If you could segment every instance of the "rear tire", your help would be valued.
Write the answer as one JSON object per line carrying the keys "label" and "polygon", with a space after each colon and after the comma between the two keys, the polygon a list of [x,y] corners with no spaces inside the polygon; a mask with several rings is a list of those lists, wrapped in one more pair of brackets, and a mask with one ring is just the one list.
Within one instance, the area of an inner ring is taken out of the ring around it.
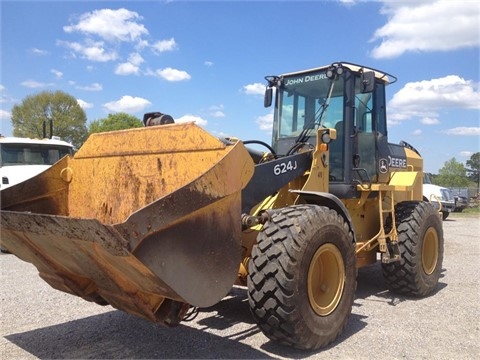
{"label": "rear tire", "polygon": [[428,202],[404,202],[397,205],[395,211],[396,224],[401,257],[400,261],[382,265],[383,273],[389,288],[393,291],[402,294],[422,297],[431,294],[437,286],[442,267],[444,246],[442,223],[437,210]]}
{"label": "rear tire", "polygon": [[258,235],[257,242],[252,251],[252,258],[249,264],[248,295],[251,311],[259,327],[268,338],[296,348],[311,350],[323,347],[335,340],[346,326],[351,312],[356,286],[356,261],[353,234],[345,220],[334,210],[314,205],[299,205],[285,208],[276,212]]}

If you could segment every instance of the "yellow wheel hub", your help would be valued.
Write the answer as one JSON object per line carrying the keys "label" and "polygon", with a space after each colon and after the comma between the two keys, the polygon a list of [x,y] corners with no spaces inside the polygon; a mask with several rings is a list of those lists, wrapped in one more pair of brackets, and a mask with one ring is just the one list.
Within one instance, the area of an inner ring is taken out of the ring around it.
{"label": "yellow wheel hub", "polygon": [[307,284],[309,301],[314,311],[321,316],[326,316],[333,312],[339,303],[343,292],[345,280],[345,271],[344,262],[341,254],[337,247],[330,242],[321,246],[316,252],[313,257],[309,267]]}
{"label": "yellow wheel hub", "polygon": [[438,258],[439,248],[439,242],[438,235],[434,228],[430,227],[427,231],[424,236],[422,252],[422,264],[424,272],[428,275],[432,274],[436,267]]}

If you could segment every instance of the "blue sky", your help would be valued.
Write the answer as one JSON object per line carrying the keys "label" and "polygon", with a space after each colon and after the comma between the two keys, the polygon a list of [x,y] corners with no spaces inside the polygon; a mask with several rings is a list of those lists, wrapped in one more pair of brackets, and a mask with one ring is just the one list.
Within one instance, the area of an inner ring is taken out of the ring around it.
{"label": "blue sky", "polygon": [[0,114],[2,135],[11,136],[13,131],[10,123],[11,109],[26,97],[44,91],[62,90],[75,97],[86,112],[88,121],[104,118],[110,113],[123,111],[142,118],[144,112],[159,111],[172,115],[177,121],[193,120],[215,135],[270,141],[272,110],[263,108],[264,75],[273,75],[326,65],[336,61],[347,61],[377,68],[396,75],[399,80],[387,88],[389,133],[390,142],[407,141],[417,148],[425,159],[425,171],[436,173],[452,156],[463,163],[480,150],[480,63],[480,5],[476,0],[424,1],[175,1],[5,1],[1,0],[1,104]]}

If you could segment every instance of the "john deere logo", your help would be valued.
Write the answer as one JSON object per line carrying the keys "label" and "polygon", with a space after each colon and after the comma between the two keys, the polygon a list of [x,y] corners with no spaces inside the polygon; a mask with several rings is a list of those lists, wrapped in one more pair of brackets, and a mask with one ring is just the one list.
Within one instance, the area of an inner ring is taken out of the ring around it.
{"label": "john deere logo", "polygon": [[384,174],[388,172],[388,160],[383,158],[379,160],[379,169],[380,173]]}

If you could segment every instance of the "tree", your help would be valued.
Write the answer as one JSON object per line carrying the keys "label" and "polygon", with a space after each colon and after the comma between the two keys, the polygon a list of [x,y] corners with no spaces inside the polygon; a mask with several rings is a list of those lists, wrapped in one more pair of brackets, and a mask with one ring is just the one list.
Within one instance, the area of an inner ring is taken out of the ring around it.
{"label": "tree", "polygon": [[79,148],[86,138],[87,133],[86,122],[87,119],[84,111],[73,96],[61,91],[51,92],[45,91],[38,94],[27,96],[20,105],[15,105],[12,110],[11,122],[13,127],[13,135],[20,137],[40,138],[52,136],[57,136]]}
{"label": "tree", "polygon": [[466,174],[467,172],[465,166],[454,158],[452,158],[444,163],[444,166],[439,170],[439,174],[434,179],[436,185],[443,186],[448,188],[455,187],[468,187],[470,183],[468,178]]}
{"label": "tree", "polygon": [[121,112],[114,114],[110,114],[105,118],[96,120],[91,122],[89,126],[88,132],[89,134],[103,132],[118,130],[127,129],[132,128],[143,127],[143,122],[135,116],[130,115],[126,113]]}
{"label": "tree", "polygon": [[470,180],[474,181],[477,185],[478,188],[480,188],[480,152],[477,152],[472,155],[471,155],[470,159],[466,161],[467,169],[468,176]]}

